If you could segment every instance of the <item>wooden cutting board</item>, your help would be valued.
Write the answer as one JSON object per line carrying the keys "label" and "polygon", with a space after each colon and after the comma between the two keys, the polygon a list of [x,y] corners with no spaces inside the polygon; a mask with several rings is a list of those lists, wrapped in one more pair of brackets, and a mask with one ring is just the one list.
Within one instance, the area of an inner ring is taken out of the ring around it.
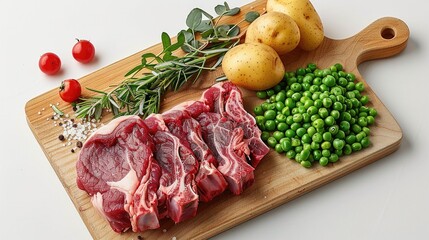
{"label": "wooden cutting board", "polygon": [[[273,151],[266,156],[255,171],[255,184],[239,196],[234,196],[229,193],[225,193],[209,203],[201,204],[197,216],[190,220],[175,225],[170,221],[163,221],[160,229],[137,233],[128,232],[121,234],[113,232],[108,224],[91,205],[89,196],[77,188],[75,168],[77,153],[71,153],[69,147],[63,147],[58,139],[61,129],[53,126],[53,122],[46,119],[50,116],[47,110],[40,112],[44,108],[49,108],[49,104],[60,102],[60,108],[72,115],[71,106],[64,104],[59,98],[56,88],[31,100],[26,104],[25,109],[28,123],[35,136],[94,239],[136,239],[139,235],[147,239],[202,239],[208,238],[281,205],[312,190],[373,162],[395,151],[399,147],[402,137],[401,129],[394,118],[359,73],[357,66],[364,61],[392,56],[405,49],[409,34],[408,26],[399,19],[389,17],[377,20],[353,37],[341,40],[334,40],[326,37],[319,48],[311,52],[296,51],[282,58],[286,67],[290,71],[312,62],[323,68],[338,63],[342,63],[346,71],[354,73],[359,81],[364,82],[366,87],[365,93],[371,98],[370,106],[376,108],[379,114],[376,118],[376,123],[371,128],[371,146],[357,153],[340,158],[340,161],[327,167],[321,167],[316,164],[312,169],[305,169],[295,162]],[[140,62],[140,56],[146,52],[160,52],[161,46],[156,45],[110,65],[80,79],[82,86],[103,90],[124,79],[124,74]],[[200,82],[180,92],[167,94],[163,101],[163,110],[187,100],[198,99],[203,91],[214,83],[214,79],[222,74],[220,70],[206,73]],[[241,13],[237,16],[225,18],[227,22],[238,22],[243,18],[243,14],[251,10],[264,12],[265,1],[257,1],[242,7]],[[245,106],[249,111],[260,102],[252,91],[243,91]],[[247,27],[246,23],[240,23],[242,31]],[[108,122],[112,117],[108,115],[102,122]],[[83,94],[90,94],[85,90]]]}

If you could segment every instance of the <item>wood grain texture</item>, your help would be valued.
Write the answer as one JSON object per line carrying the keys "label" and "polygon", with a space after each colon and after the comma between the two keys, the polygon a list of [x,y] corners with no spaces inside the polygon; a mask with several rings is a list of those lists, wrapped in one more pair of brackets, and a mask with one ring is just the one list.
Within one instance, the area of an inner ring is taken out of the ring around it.
{"label": "wood grain texture", "polygon": [[[405,48],[409,35],[409,30],[405,23],[398,19],[391,17],[379,19],[354,36],[343,40],[334,40],[326,37],[319,48],[311,52],[297,50],[283,57],[286,69],[293,70],[310,62],[315,63],[321,68],[337,63],[342,63],[346,71],[353,72],[366,86],[365,92],[371,99],[370,105],[378,110],[377,122],[371,128],[372,146],[349,156],[341,157],[340,161],[327,167],[316,166],[310,169],[305,169],[298,164],[272,151],[265,157],[255,172],[255,184],[239,196],[234,196],[227,192],[208,203],[201,204],[195,218],[176,225],[165,219],[160,229],[137,233],[128,233],[118,234],[112,231],[109,225],[91,205],[89,195],[77,188],[75,166],[77,155],[70,152],[70,148],[62,147],[57,137],[61,132],[58,128],[52,128],[52,122],[46,120],[46,114],[37,114],[43,108],[48,108],[50,103],[60,102],[56,88],[29,101],[25,108],[28,123],[35,136],[94,239],[137,239],[138,234],[146,239],[171,239],[174,235],[178,239],[204,239],[217,234],[289,201],[299,196],[386,156],[398,148],[402,138],[402,131],[394,118],[359,73],[357,66],[364,61],[392,56],[399,53]],[[159,52],[162,46],[156,45],[110,65],[80,79],[81,84],[87,87],[103,90],[122,80],[125,73],[139,63],[141,55],[146,52]],[[216,77],[221,75],[221,69],[203,74],[201,81],[179,92],[167,94],[163,100],[162,109],[167,109],[181,102],[199,98],[203,90],[212,85]],[[256,1],[243,7],[240,15],[226,18],[225,21],[239,22],[245,12],[250,10],[264,11],[265,1]],[[245,106],[248,111],[260,102],[252,91],[243,90]],[[62,104],[61,108],[72,114],[70,106]],[[102,122],[108,122],[112,117],[108,115]],[[246,29],[246,23],[240,23],[242,30]]]}

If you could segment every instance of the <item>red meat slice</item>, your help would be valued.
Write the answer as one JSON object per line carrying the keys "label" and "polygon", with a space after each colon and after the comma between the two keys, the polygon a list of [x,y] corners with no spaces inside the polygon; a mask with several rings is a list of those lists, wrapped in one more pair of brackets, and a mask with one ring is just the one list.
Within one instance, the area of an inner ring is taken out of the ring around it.
{"label": "red meat slice", "polygon": [[244,109],[241,91],[233,84],[229,82],[216,84],[204,92],[201,100],[207,105],[209,106],[211,112],[214,112],[218,113],[232,121],[237,126],[242,128],[244,132],[244,137],[249,146],[250,152],[250,162],[255,169],[262,159],[269,151],[269,149],[261,139],[261,131],[257,126],[254,117]]}
{"label": "red meat slice", "polygon": [[169,132],[167,127],[164,122],[161,115],[157,114],[151,114],[145,121],[149,128],[155,144],[155,157],[162,170],[158,191],[159,209],[160,218],[167,215],[176,223],[186,220],[196,215],[198,207],[198,201],[199,197],[197,193],[197,188],[195,182],[195,175],[198,170],[198,162],[190,149],[181,143],[180,139]]}
{"label": "red meat slice", "polygon": [[154,145],[144,122],[139,117],[121,117],[112,121],[107,125],[96,131],[85,143],[80,152],[76,166],[77,174],[77,184],[80,189],[84,190],[90,195],[93,204],[108,221],[115,232],[124,232],[130,228],[141,231],[147,229],[152,229],[160,227],[157,216],[157,204],[156,191],[160,174],[160,170],[153,158]]}
{"label": "red meat slice", "polygon": [[240,128],[236,128],[233,123],[226,118],[217,113],[209,113],[201,113],[197,119],[202,128],[203,136],[205,141],[210,148],[218,163],[218,169],[223,175],[228,183],[229,189],[233,194],[237,195],[241,194],[243,190],[252,185],[254,181],[254,168],[247,163],[245,156],[249,151],[247,144],[243,140],[243,130]]}
{"label": "red meat slice", "polygon": [[191,103],[185,107],[183,106],[178,106],[162,114],[163,119],[172,134],[180,139],[183,145],[187,146],[191,149],[199,163],[199,168],[195,178],[195,180],[198,190],[199,196],[201,201],[208,202],[223,192],[227,188],[227,183],[222,174],[216,169],[217,162],[207,145],[202,138],[201,127],[199,123],[188,114],[189,112],[202,111],[200,110],[194,110],[203,106],[197,107],[199,104]]}

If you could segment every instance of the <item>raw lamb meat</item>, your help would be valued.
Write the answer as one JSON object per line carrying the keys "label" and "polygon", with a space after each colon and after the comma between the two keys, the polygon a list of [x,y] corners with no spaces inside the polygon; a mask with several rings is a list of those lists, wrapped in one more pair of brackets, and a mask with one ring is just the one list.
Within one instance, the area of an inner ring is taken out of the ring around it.
{"label": "raw lamb meat", "polygon": [[247,144],[243,140],[243,129],[235,127],[233,123],[226,118],[217,113],[208,112],[200,114],[197,119],[201,125],[204,139],[218,162],[218,169],[224,176],[228,183],[229,189],[232,193],[237,195],[241,194],[243,190],[252,185],[254,181],[254,168],[247,163],[245,156],[249,151]]}
{"label": "raw lamb meat", "polygon": [[84,144],[80,152],[76,166],[77,174],[77,184],[80,189],[84,190],[90,195],[93,204],[108,221],[115,232],[123,232],[131,228],[135,231],[142,231],[146,229],[154,229],[159,227],[157,212],[157,206],[158,202],[156,193],[161,172],[153,157],[154,146],[147,127],[140,118],[134,116],[117,118],[95,132]]}
{"label": "raw lamb meat", "polygon": [[195,110],[198,109],[202,109],[202,104],[189,102],[190,104],[185,107],[184,105],[176,107],[162,114],[163,119],[171,133],[180,139],[183,145],[188,146],[193,152],[196,158],[199,162],[199,169],[196,175],[195,180],[198,190],[199,196],[201,201],[208,202],[223,192],[227,188],[227,183],[222,174],[216,169],[217,162],[207,145],[202,138],[201,127],[199,123],[188,114],[189,111],[195,113],[202,110]]}
{"label": "raw lamb meat", "polygon": [[244,109],[242,95],[239,89],[233,84],[229,82],[216,84],[204,92],[201,100],[209,106],[211,112],[216,112],[227,118],[243,129],[245,141],[248,143],[250,151],[250,160],[251,164],[255,169],[261,160],[269,151],[269,149],[261,139],[261,131],[257,126],[254,117],[252,116]]}
{"label": "raw lamb meat", "polygon": [[162,170],[162,174],[159,183],[158,195],[159,205],[159,211],[160,217],[168,216],[176,223],[186,220],[196,215],[198,206],[198,201],[199,197],[197,193],[197,188],[195,182],[195,176],[198,170],[198,162],[189,148],[182,144],[181,140],[169,132],[160,114],[151,114],[145,121],[150,130],[155,144],[155,157],[159,164]]}

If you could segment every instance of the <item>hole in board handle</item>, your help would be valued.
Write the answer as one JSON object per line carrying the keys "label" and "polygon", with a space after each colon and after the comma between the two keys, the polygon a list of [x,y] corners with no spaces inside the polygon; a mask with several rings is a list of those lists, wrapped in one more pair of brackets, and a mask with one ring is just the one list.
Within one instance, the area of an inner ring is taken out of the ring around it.
{"label": "hole in board handle", "polygon": [[395,32],[392,28],[388,27],[386,27],[381,30],[381,35],[383,39],[391,39],[395,37]]}

